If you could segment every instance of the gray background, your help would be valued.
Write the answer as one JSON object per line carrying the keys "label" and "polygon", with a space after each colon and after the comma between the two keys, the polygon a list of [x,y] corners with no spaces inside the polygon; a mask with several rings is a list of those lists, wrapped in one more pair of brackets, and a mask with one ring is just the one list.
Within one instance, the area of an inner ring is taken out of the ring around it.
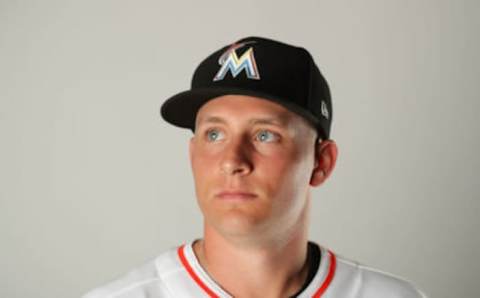
{"label": "gray background", "polygon": [[267,36],[309,48],[331,86],[334,102],[333,136],[340,150],[337,168],[329,182],[314,191],[311,238],[344,256],[399,275],[415,283],[432,297],[480,297],[479,195],[478,177],[480,144],[477,119],[479,104],[480,1],[429,0],[384,1],[175,1],[2,1],[0,8],[0,297],[77,297],[93,287],[105,283],[171,247],[201,236],[201,216],[196,206],[187,153],[187,141],[191,133],[170,126],[160,120],[158,110],[165,98],[188,87],[193,69],[201,59],[223,45],[249,35]]}

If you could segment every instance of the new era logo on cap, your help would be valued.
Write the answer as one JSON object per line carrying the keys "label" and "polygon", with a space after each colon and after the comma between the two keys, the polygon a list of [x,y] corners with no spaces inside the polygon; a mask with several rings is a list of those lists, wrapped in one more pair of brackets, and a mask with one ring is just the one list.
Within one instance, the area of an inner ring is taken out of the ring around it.
{"label": "new era logo on cap", "polygon": [[329,112],[326,104],[325,101],[322,100],[321,103],[321,114],[327,119],[329,119]]}
{"label": "new era logo on cap", "polygon": [[236,53],[236,49],[243,47],[248,44],[255,42],[253,41],[249,42],[239,43],[234,44],[225,51],[220,57],[218,61],[221,67],[213,79],[215,81],[223,80],[229,70],[234,78],[243,70],[245,70],[247,78],[252,79],[259,80],[260,76],[255,59],[253,48],[251,47],[245,52],[239,58]]}

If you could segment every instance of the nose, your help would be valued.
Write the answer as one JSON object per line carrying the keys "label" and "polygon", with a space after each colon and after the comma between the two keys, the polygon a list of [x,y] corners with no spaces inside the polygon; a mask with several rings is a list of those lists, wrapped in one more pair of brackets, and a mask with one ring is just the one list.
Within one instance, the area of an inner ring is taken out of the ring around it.
{"label": "nose", "polygon": [[251,161],[251,157],[250,150],[248,142],[243,142],[241,139],[230,144],[224,149],[223,156],[221,162],[221,170],[224,174],[229,175],[241,175],[241,176],[249,174],[253,170],[253,165]]}

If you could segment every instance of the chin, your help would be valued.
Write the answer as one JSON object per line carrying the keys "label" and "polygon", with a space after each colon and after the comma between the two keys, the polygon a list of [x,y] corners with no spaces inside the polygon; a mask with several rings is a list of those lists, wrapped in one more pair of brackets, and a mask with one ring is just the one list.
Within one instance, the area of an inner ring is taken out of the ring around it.
{"label": "chin", "polygon": [[218,217],[211,223],[217,232],[218,232],[224,236],[231,237],[250,237],[256,234],[261,234],[261,231],[264,230],[266,220],[264,218],[256,216],[239,211],[232,211],[224,214],[219,218]]}

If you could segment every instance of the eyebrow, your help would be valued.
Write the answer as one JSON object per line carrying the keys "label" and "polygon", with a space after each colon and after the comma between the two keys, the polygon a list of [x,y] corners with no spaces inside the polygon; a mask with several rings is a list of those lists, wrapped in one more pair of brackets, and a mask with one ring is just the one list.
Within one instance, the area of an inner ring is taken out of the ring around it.
{"label": "eyebrow", "polygon": [[198,124],[200,124],[204,122],[209,123],[221,123],[225,124],[226,122],[223,118],[215,116],[209,116],[205,118],[200,118],[200,121],[199,119]]}
{"label": "eyebrow", "polygon": [[[264,117],[260,118],[253,118],[249,120],[249,124],[253,125],[262,124],[267,125],[271,125],[283,127],[286,127],[288,122],[286,117]],[[207,123],[217,123],[226,124],[227,122],[224,118],[217,116],[209,116],[207,117],[199,120],[198,124]]]}

